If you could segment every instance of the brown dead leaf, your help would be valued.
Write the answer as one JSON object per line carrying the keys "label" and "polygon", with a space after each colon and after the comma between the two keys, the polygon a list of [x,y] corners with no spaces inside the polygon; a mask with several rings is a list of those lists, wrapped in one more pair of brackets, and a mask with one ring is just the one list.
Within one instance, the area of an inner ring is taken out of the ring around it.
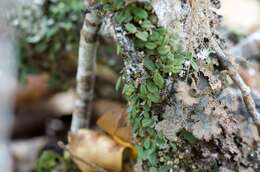
{"label": "brown dead leaf", "polygon": [[97,124],[99,127],[112,136],[115,136],[127,142],[131,143],[132,139],[131,134],[132,136],[131,129],[128,124],[127,119],[127,110],[125,106],[123,104],[113,104],[110,102],[112,108],[107,108],[105,113],[98,119]]}
{"label": "brown dead leaf", "polygon": [[27,84],[24,86],[19,86],[19,87],[16,93],[16,105],[19,106],[27,104],[31,104],[40,101],[47,96],[50,90],[49,89],[48,84],[49,78],[48,74],[44,73],[42,74],[29,76],[27,80]]}
{"label": "brown dead leaf", "polygon": [[97,115],[101,115],[105,113],[109,110],[110,111],[115,111],[116,113],[117,109],[126,108],[126,106],[121,103],[109,100],[105,100],[101,99],[103,100],[99,100],[95,102],[94,101],[94,105],[95,113],[96,111]]}
{"label": "brown dead leaf", "polygon": [[134,154],[135,151],[133,147],[126,145],[121,145],[117,143],[112,139],[106,135],[96,131],[86,130],[88,129],[81,129],[77,133],[69,135],[69,149],[72,154],[73,159],[78,166],[82,172],[94,172],[96,167],[113,171],[118,172],[122,170],[126,153],[130,151],[130,159],[135,159]]}

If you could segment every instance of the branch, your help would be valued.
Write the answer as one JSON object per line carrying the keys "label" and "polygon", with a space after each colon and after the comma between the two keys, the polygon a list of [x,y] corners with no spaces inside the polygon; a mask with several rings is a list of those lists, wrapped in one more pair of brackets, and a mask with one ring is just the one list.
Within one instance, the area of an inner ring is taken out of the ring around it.
{"label": "branch", "polygon": [[249,113],[252,117],[257,125],[260,125],[260,114],[257,112],[255,103],[251,95],[251,91],[250,89],[245,83],[237,71],[236,68],[232,62],[230,61],[231,57],[222,50],[218,43],[214,40],[212,42],[212,46],[213,48],[216,52],[220,61],[225,68],[228,72],[228,73],[234,82],[239,88],[241,91],[243,98],[244,102]]}
{"label": "branch", "polygon": [[[74,132],[81,128],[89,127],[90,119],[91,119],[92,105],[93,96],[94,92],[95,72],[96,60],[96,56],[98,45],[97,33],[99,29],[100,23],[101,21],[95,10],[86,12],[83,26],[81,30],[78,62],[76,90],[77,97],[75,103],[72,122],[71,127],[71,131]],[[87,6],[92,4],[87,0]]]}

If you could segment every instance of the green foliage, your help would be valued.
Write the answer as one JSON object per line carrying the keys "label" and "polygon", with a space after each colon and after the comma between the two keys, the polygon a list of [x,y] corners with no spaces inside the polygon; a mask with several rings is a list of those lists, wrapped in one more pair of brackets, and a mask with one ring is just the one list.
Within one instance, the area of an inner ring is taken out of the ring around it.
{"label": "green foliage", "polygon": [[153,76],[153,80],[156,85],[161,89],[164,87],[164,80],[160,73],[159,74],[158,70],[156,70]]}
{"label": "green foliage", "polygon": [[138,32],[134,35],[141,40],[146,42],[148,38],[149,35],[148,32],[144,31],[139,31],[141,32]]}
{"label": "green foliage", "polygon": [[36,171],[39,172],[61,172],[59,171],[66,172],[79,172],[79,171],[66,153],[65,151],[64,156],[62,156],[54,152],[50,151],[44,151],[39,158],[36,163]]}
{"label": "green foliage", "polygon": [[127,23],[125,26],[126,30],[131,33],[136,33],[137,32],[137,28],[135,27],[136,26],[130,23]]}
{"label": "green foliage", "polygon": [[69,74],[74,76],[79,39],[79,32],[81,25],[81,12],[84,7],[83,1],[75,0],[48,0],[48,3],[44,4],[32,4],[20,7],[22,8],[18,10],[18,15],[12,19],[18,33],[21,56],[19,69],[20,79],[24,78],[30,73],[49,72],[52,79],[57,81],[58,83],[62,80],[66,80]]}

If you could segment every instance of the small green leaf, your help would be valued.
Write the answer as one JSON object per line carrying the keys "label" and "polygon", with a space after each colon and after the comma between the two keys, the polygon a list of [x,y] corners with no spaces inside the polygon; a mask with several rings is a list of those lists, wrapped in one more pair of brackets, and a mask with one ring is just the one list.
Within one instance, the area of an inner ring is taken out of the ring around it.
{"label": "small green leaf", "polygon": [[170,39],[169,35],[167,35],[163,37],[161,45],[167,45],[169,43],[169,39]]}
{"label": "small green leaf", "polygon": [[142,99],[143,97],[143,100],[146,96],[148,92],[146,87],[143,83],[140,87],[140,95]]}
{"label": "small green leaf", "polygon": [[118,43],[116,46],[116,54],[119,55],[121,54],[122,50],[120,45]]}
{"label": "small green leaf", "polygon": [[153,125],[154,121],[150,118],[144,118],[142,121],[142,126],[144,127],[148,127],[152,125]]}
{"label": "small green leaf", "polygon": [[149,35],[148,32],[144,31],[142,32],[138,32],[134,35],[141,40],[146,42]]}
{"label": "small green leaf", "polygon": [[151,144],[150,139],[146,138],[144,141],[144,147],[145,149],[149,149]]}
{"label": "small green leaf", "polygon": [[156,48],[157,46],[158,45],[152,42],[147,42],[145,45],[146,48],[152,50]]}
{"label": "small green leaf", "polygon": [[142,146],[138,145],[136,145],[136,147],[138,154],[138,159],[143,160],[144,154],[144,150]]}
{"label": "small green leaf", "polygon": [[175,152],[177,151],[177,145],[175,143],[171,143],[170,145],[174,153]]}
{"label": "small green leaf", "polygon": [[147,88],[150,93],[159,93],[159,89],[158,88],[154,83],[150,81],[150,82],[147,83]]}
{"label": "small green leaf", "polygon": [[128,97],[130,97],[135,91],[135,87],[131,84],[127,85],[129,84],[126,84],[123,89],[123,94],[124,94]]}
{"label": "small green leaf", "polygon": [[148,14],[144,9],[140,8],[133,8],[133,11],[132,11],[137,19],[143,20],[141,19],[147,19],[148,18]]}
{"label": "small green leaf", "polygon": [[191,133],[185,130],[182,130],[181,133],[182,138],[188,142],[190,144],[194,144],[197,140],[195,136]]}
{"label": "small green leaf", "polygon": [[160,33],[155,31],[154,31],[150,37],[151,41],[158,41],[160,38]]}
{"label": "small green leaf", "polygon": [[156,85],[161,89],[164,87],[164,80],[160,73],[157,71],[156,71],[153,76],[153,80]]}
{"label": "small green leaf", "polygon": [[161,166],[160,165],[159,172],[168,172],[170,169],[170,167],[165,165]]}
{"label": "small green leaf", "polygon": [[116,9],[119,9],[123,7],[124,5],[124,1],[122,0],[113,0],[113,4]]}
{"label": "small green leaf", "polygon": [[136,26],[130,23],[129,23],[125,25],[126,30],[131,33],[136,33],[137,32],[137,28],[135,27]]}
{"label": "small green leaf", "polygon": [[151,29],[153,26],[153,24],[148,20],[144,20],[146,21],[142,22],[141,27],[147,30]]}
{"label": "small green leaf", "polygon": [[172,74],[177,74],[181,72],[183,68],[182,64],[181,66],[173,66],[173,64],[170,68],[170,72],[174,73]]}
{"label": "small green leaf", "polygon": [[161,46],[163,47],[158,47],[158,53],[161,55],[165,55],[169,53],[171,49],[169,46]]}
{"label": "small green leaf", "polygon": [[173,65],[176,66],[182,66],[184,64],[185,60],[184,58],[175,58],[173,62]]}
{"label": "small green leaf", "polygon": [[144,59],[144,63],[143,61],[145,67],[150,70],[152,71],[156,69],[156,67],[154,63],[149,57],[145,57]]}
{"label": "small green leaf", "polygon": [[[155,152],[149,156],[148,159],[148,160],[151,164],[152,165],[156,166],[157,164],[157,157]],[[154,172],[158,172],[156,168],[155,169],[156,171]]]}
{"label": "small green leaf", "polygon": [[177,44],[176,38],[172,37],[169,39],[169,43],[172,48],[176,48]]}
{"label": "small green leaf", "polygon": [[157,93],[151,93],[147,95],[148,99],[152,102],[154,103],[158,103],[160,100],[160,95]]}
{"label": "small green leaf", "polygon": [[191,65],[195,72],[198,72],[199,71],[199,67],[198,66],[194,60],[192,60],[191,63]]}
{"label": "small green leaf", "polygon": [[119,24],[123,23],[127,23],[131,21],[133,18],[130,12],[128,11],[130,10],[122,10],[124,11],[120,11],[120,12],[116,14],[116,20]]}
{"label": "small green leaf", "polygon": [[158,172],[157,168],[153,167],[150,167],[149,172]]}
{"label": "small green leaf", "polygon": [[147,43],[137,38],[135,39],[134,40],[134,44],[136,48],[144,48],[145,47],[145,43]]}
{"label": "small green leaf", "polygon": [[116,87],[115,88],[117,92],[119,89],[120,89],[122,81],[122,77],[119,77],[116,83]]}

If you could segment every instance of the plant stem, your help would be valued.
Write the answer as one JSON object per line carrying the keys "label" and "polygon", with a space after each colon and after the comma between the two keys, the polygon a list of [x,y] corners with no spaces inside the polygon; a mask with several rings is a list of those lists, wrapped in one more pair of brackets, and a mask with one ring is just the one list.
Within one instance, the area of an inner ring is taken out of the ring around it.
{"label": "plant stem", "polygon": [[[92,109],[92,103],[94,92],[95,73],[96,61],[96,57],[98,45],[98,39],[97,33],[99,29],[101,20],[97,14],[95,9],[92,11],[88,12],[85,16],[83,27],[82,26],[80,37],[79,54],[78,61],[76,94],[77,94],[71,127],[71,132],[75,132],[81,128],[85,128],[89,127],[91,117]],[[87,6],[92,5],[92,2],[86,0]]]}

